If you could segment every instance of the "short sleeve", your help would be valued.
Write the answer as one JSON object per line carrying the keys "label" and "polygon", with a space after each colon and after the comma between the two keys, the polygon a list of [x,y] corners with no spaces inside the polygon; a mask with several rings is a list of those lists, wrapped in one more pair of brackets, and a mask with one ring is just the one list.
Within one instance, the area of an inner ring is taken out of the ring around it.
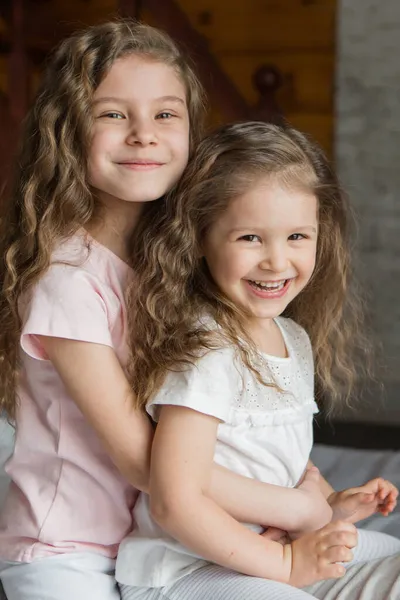
{"label": "short sleeve", "polygon": [[104,291],[101,285],[93,275],[79,267],[60,263],[51,265],[44,275],[33,288],[29,300],[21,302],[20,309],[22,321],[21,344],[22,349],[29,355],[40,360],[47,360],[47,356],[37,336],[48,336],[113,346],[111,336]]}
{"label": "short sleeve", "polygon": [[147,411],[154,420],[158,421],[158,412],[157,407],[161,405],[172,405],[186,407],[201,413],[215,417],[223,422],[227,420],[236,395],[240,392],[242,381],[238,361],[233,348],[223,348],[216,350],[212,350],[203,355],[194,365],[190,365],[180,372],[169,372],[161,389],[147,405]]}

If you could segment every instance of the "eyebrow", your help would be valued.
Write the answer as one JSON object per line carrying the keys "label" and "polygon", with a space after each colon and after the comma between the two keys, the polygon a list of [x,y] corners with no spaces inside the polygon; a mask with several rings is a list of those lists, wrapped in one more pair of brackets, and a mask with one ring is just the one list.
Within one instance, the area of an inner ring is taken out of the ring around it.
{"label": "eyebrow", "polygon": [[[261,231],[260,227],[254,226],[243,226],[241,227],[232,229],[231,232],[235,232],[248,231],[250,230],[255,231]],[[303,230],[309,230],[313,232],[313,233],[317,233],[317,229],[313,226],[300,226],[298,227],[290,227],[291,231],[295,232]]]}
{"label": "eyebrow", "polygon": [[317,233],[317,228],[313,226],[301,226],[297,228],[293,228],[293,231],[302,230],[308,230],[314,233]]}
{"label": "eyebrow", "polygon": [[[172,102],[181,104],[186,105],[185,100],[178,96],[168,95],[153,99],[155,103],[156,102]],[[117,102],[121,103],[128,102],[128,100],[124,98],[116,97],[108,96],[110,97],[103,97],[95,99],[93,102],[94,105],[101,103],[110,102]]]}

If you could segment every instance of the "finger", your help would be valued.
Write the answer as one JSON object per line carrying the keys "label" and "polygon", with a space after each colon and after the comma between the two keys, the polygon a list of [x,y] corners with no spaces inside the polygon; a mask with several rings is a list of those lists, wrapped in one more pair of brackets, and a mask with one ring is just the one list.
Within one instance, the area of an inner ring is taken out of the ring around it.
{"label": "finger", "polygon": [[397,497],[391,493],[390,493],[385,500],[384,499],[383,505],[387,505],[396,506],[397,502]]}
{"label": "finger", "polygon": [[391,486],[390,482],[387,481],[382,478],[378,478],[378,488],[379,490],[378,495],[379,499],[383,500],[387,497],[390,492]]}
{"label": "finger", "polygon": [[387,516],[393,511],[397,504],[397,501],[392,501],[388,500],[383,503],[384,504],[379,505],[378,510],[382,515]]}
{"label": "finger", "polygon": [[321,579],[327,579],[340,578],[344,576],[346,572],[346,568],[342,565],[337,563],[328,563],[318,570],[321,577]]}
{"label": "finger", "polygon": [[333,531],[323,537],[319,545],[319,548],[324,549],[335,546],[345,546],[349,548],[354,548],[357,544],[357,532],[341,531]]}
{"label": "finger", "polygon": [[381,478],[376,478],[372,480],[371,480],[364,485],[363,489],[370,492],[378,494],[384,480]]}
{"label": "finger", "polygon": [[379,492],[378,494],[378,498],[381,500],[385,500],[388,497],[389,493],[388,489],[384,487],[382,487]]}
{"label": "finger", "polygon": [[359,488],[358,487],[359,490],[371,493],[377,493],[379,489],[378,481],[379,480],[375,479],[369,481]]}
{"label": "finger", "polygon": [[338,562],[345,563],[353,561],[353,553],[351,549],[345,546],[332,546],[325,551],[324,556],[329,562]]}

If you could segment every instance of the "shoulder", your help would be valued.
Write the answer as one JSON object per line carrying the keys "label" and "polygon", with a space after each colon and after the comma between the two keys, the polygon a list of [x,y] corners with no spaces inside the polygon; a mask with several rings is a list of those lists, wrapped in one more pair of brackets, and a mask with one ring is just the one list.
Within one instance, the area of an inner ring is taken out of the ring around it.
{"label": "shoulder", "polygon": [[239,350],[225,335],[221,326],[209,315],[204,314],[195,322],[195,327],[210,333],[210,348],[203,348],[199,353],[197,360],[187,368],[187,372],[190,373],[217,373],[221,376],[223,372],[230,376],[234,373],[241,371],[242,363]]}
{"label": "shoulder", "polygon": [[240,372],[242,363],[238,349],[231,345],[226,344],[219,347],[203,351],[191,369],[195,372],[207,372],[211,375],[213,373],[221,375],[223,372],[230,376],[235,373]]}
{"label": "shoulder", "polygon": [[133,271],[124,261],[107,248],[98,242],[85,231],[81,229],[69,238],[61,240],[54,249],[51,256],[50,271],[63,270],[71,274],[74,268],[77,273],[84,272],[87,276],[107,284],[115,284],[115,280],[120,280],[121,285],[125,285],[133,276]]}
{"label": "shoulder", "polygon": [[212,390],[222,390],[227,384],[229,388],[236,384],[237,378],[240,377],[241,369],[241,362],[238,350],[232,345],[227,344],[220,347],[202,350],[197,359],[192,363],[184,366],[177,371],[169,373],[167,379],[170,383],[179,381],[186,386]]}
{"label": "shoulder", "polygon": [[95,281],[99,282],[102,269],[98,268],[96,272],[93,268],[92,249],[88,239],[82,230],[69,238],[60,240],[56,245],[52,252],[49,265],[36,284],[34,288],[41,288],[51,285],[55,290],[57,286],[62,286],[66,283],[70,285],[73,282],[77,283],[80,280]]}
{"label": "shoulder", "polygon": [[64,302],[68,299],[74,304],[88,297],[101,299],[111,307],[124,301],[126,289],[132,278],[133,273],[129,266],[116,256],[91,238],[84,230],[81,230],[69,238],[61,240],[54,249],[51,256],[50,265],[33,287],[29,295],[30,299],[37,294],[43,294],[57,301],[62,298]]}
{"label": "shoulder", "polygon": [[150,402],[147,409],[151,416],[156,420],[158,413],[156,405],[170,405],[183,406],[208,415],[214,416],[223,421],[227,420],[233,400],[241,386],[242,379],[241,366],[236,349],[232,346],[228,346],[204,351],[193,364],[186,365],[178,370],[170,371],[167,376],[161,388]]}
{"label": "shoulder", "polygon": [[25,302],[21,303],[28,305],[33,303],[39,299],[43,302],[45,300],[47,304],[64,304],[79,305],[83,302],[87,303],[92,298],[105,300],[107,296],[107,287],[98,276],[85,268],[82,265],[59,262],[52,262],[47,269],[24,298]]}
{"label": "shoulder", "polygon": [[36,336],[47,336],[112,345],[111,331],[120,311],[121,301],[93,270],[86,268],[87,256],[82,240],[75,237],[58,245],[52,255],[50,266],[28,292],[22,295],[19,302],[19,310],[22,323],[21,344],[25,351],[36,358],[36,354],[31,348]]}

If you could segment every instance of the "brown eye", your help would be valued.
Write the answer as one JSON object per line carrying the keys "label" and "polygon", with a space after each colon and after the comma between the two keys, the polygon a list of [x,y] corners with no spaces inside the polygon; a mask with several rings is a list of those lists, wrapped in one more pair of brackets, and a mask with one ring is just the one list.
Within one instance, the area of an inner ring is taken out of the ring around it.
{"label": "brown eye", "polygon": [[295,233],[290,236],[289,235],[289,240],[296,241],[298,241],[302,239],[306,239],[306,236],[303,234],[297,233]]}
{"label": "brown eye", "polygon": [[262,241],[260,240],[262,239],[258,236],[254,234],[247,234],[249,235],[245,235],[238,239],[245,241],[250,242]]}
{"label": "brown eye", "polygon": [[101,116],[102,118],[119,119],[123,119],[125,118],[122,114],[115,112],[109,112],[102,115]]}

